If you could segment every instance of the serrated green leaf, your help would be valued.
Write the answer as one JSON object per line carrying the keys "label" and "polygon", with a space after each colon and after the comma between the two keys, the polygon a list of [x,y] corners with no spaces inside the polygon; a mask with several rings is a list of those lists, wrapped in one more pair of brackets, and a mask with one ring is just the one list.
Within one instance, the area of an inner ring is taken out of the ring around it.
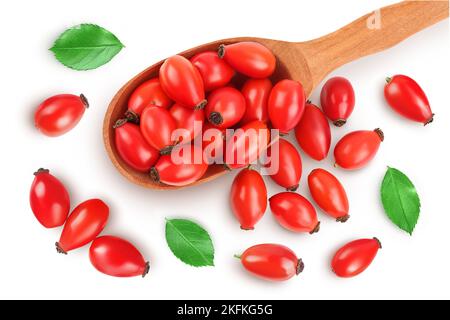
{"label": "serrated green leaf", "polygon": [[388,167],[388,169],[384,177],[381,188],[381,197],[384,209],[390,220],[401,229],[412,235],[414,229],[417,223],[420,213],[420,199],[413,184],[407,176],[397,169]]}
{"label": "serrated green leaf", "polygon": [[214,266],[214,249],[212,241],[207,231],[197,224],[191,221],[182,219],[166,219],[166,229],[165,231],[167,244],[174,255],[183,262],[194,267]]}
{"label": "serrated green leaf", "polygon": [[54,53],[56,58],[64,65],[72,69],[79,70],[88,70],[95,69],[109,62],[115,56],[119,53],[124,46],[116,36],[107,30],[99,26],[92,24],[82,24],[67,30],[60,35],[50,50]]}

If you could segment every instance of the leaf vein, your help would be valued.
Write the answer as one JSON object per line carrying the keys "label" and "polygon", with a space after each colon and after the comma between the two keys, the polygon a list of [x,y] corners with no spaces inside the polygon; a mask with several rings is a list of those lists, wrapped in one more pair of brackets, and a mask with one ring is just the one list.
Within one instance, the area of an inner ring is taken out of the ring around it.
{"label": "leaf vein", "polygon": [[392,182],[395,188],[394,187],[395,192],[394,193],[399,202],[401,209],[402,212],[401,212],[405,222],[408,228],[408,230],[411,230],[411,227],[408,221],[408,217],[406,215],[405,211],[405,207],[401,196],[398,190],[398,186],[395,180],[391,171],[389,171],[389,175]]}
{"label": "leaf vein", "polygon": [[68,47],[70,46],[64,47],[55,46],[50,50],[81,50],[100,49],[108,48],[112,47],[123,48],[123,45],[114,44],[110,44],[108,45],[104,45],[86,46],[82,46]]}

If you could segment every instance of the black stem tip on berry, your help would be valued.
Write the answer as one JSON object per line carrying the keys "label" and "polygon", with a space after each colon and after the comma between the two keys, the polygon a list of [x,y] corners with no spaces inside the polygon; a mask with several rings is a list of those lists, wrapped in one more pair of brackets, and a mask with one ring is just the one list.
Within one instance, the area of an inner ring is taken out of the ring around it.
{"label": "black stem tip on berry", "polygon": [[42,168],[40,168],[35,172],[34,173],[35,177],[36,176],[43,173],[49,173],[50,171],[50,170]]}
{"label": "black stem tip on berry", "polygon": [[385,79],[387,84],[388,83],[389,84],[392,80],[392,78],[391,77],[386,77]]}
{"label": "black stem tip on berry", "polygon": [[311,235],[320,231],[320,223],[321,225],[320,220],[315,227],[310,233]]}
{"label": "black stem tip on berry", "polygon": [[378,244],[380,249],[382,249],[382,245],[380,240],[376,237],[372,238],[377,241]]}
{"label": "black stem tip on berry", "polygon": [[222,115],[218,112],[212,112],[209,116],[208,118],[209,122],[213,124],[214,125],[221,125],[223,123],[223,119]]}
{"label": "black stem tip on berry", "polygon": [[159,183],[160,181],[160,179],[158,171],[155,167],[152,167],[150,170],[150,177],[152,181]]}
{"label": "black stem tip on berry", "polygon": [[85,108],[89,108],[90,105],[89,104],[88,100],[84,94],[82,94],[81,93],[80,98],[82,102],[85,106]]}
{"label": "black stem tip on berry", "polygon": [[62,248],[59,243],[60,242],[56,242],[55,244],[56,248],[56,251],[61,254],[67,255],[67,252],[64,250]]}
{"label": "black stem tip on berry", "polygon": [[345,124],[346,124],[347,121],[344,119],[339,119],[333,122],[333,124],[337,127],[341,127]]}
{"label": "black stem tip on berry", "polygon": [[223,59],[222,58],[224,57],[225,53],[225,45],[223,44],[221,44],[218,49],[218,54],[219,58]]}
{"label": "black stem tip on berry", "polygon": [[374,132],[376,132],[378,135],[381,141],[383,142],[385,137],[383,131],[379,128],[375,129]]}
{"label": "black stem tip on berry", "polygon": [[347,222],[350,217],[350,215],[345,215],[345,216],[337,218],[336,221],[339,222],[343,223]]}
{"label": "black stem tip on berry", "polygon": [[424,126],[426,126],[434,121],[434,118],[435,114],[433,113],[431,117],[428,121],[424,123]]}
{"label": "black stem tip on berry", "polygon": [[134,112],[135,111],[127,110],[125,113],[125,118],[131,123],[138,124],[140,123],[140,119],[139,115]]}
{"label": "black stem tip on berry", "polygon": [[144,279],[149,272],[150,268],[150,264],[147,260],[144,270],[144,271],[142,275],[142,279],[143,277]]}
{"label": "black stem tip on berry", "polygon": [[306,102],[306,104],[312,104],[312,101],[308,99]]}
{"label": "black stem tip on berry", "polygon": [[207,100],[205,99],[203,100],[199,103],[196,105],[194,109],[197,110],[201,110],[205,108],[207,104]]}
{"label": "black stem tip on berry", "polygon": [[117,120],[113,126],[113,129],[116,129],[122,126],[128,122],[128,120],[124,118],[122,119]]}
{"label": "black stem tip on berry", "polygon": [[298,187],[299,189],[299,184],[292,186],[286,189],[288,191],[294,192],[297,191]]}
{"label": "black stem tip on berry", "polygon": [[296,270],[296,274],[298,275],[304,271],[305,266],[302,260],[303,259],[298,259]]}
{"label": "black stem tip on berry", "polygon": [[167,146],[160,150],[160,155],[170,155],[172,151],[175,146],[173,145],[169,146]]}

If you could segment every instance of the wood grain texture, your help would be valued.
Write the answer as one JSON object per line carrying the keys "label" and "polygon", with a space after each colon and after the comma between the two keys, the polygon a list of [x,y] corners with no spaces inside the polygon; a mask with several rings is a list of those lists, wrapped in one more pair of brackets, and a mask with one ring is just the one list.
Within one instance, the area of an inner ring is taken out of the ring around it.
{"label": "wood grain texture", "polygon": [[[357,59],[392,47],[410,36],[448,17],[449,13],[449,1],[405,1],[379,9],[360,18],[335,32],[317,39],[297,44],[299,50],[307,60],[311,73],[314,87],[320,83],[326,75],[340,66]],[[374,22],[375,17],[379,17],[378,26]]]}
{"label": "wood grain texture", "polygon": [[[256,41],[271,49],[277,58],[277,68],[271,79],[275,82],[281,79],[290,78],[301,82],[305,89],[306,96],[310,95],[314,88],[332,71],[342,65],[360,58],[389,48],[417,32],[442,20],[449,16],[449,1],[404,1],[379,10],[380,23],[377,29],[372,23],[375,12],[367,14],[335,32],[317,39],[304,42],[290,42],[259,38],[245,37],[220,40],[190,49],[179,54],[189,58],[199,52],[210,50],[217,50],[220,44],[228,44],[243,41]],[[158,75],[158,71],[163,61],[160,61],[145,70],[132,79],[122,87],[112,100],[104,118],[103,133],[105,146],[108,154],[118,171],[130,181],[147,188],[161,190],[169,190],[181,188],[156,183],[151,180],[149,174],[139,173],[128,166],[119,156],[115,147],[113,125],[118,119],[122,118],[127,108],[127,102],[132,93],[140,84]],[[222,165],[212,165],[202,179],[192,185],[197,185],[219,177],[227,173]],[[372,27],[368,27],[368,20]]]}

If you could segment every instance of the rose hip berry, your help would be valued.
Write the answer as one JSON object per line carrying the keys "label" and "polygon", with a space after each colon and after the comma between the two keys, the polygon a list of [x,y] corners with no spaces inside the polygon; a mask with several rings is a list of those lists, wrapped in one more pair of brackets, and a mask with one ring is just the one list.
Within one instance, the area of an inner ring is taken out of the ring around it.
{"label": "rose hip berry", "polygon": [[206,117],[211,124],[220,129],[230,128],[239,122],[242,118],[245,112],[246,105],[244,96],[237,89],[230,87],[225,87],[213,91],[209,96],[205,111]]}
{"label": "rose hip berry", "polygon": [[334,218],[339,222],[346,222],[349,218],[349,204],[346,192],[342,185],[336,177],[329,172],[323,169],[314,169],[308,177],[308,185],[312,197],[318,206],[328,215]]}
{"label": "rose hip berry", "polygon": [[240,124],[243,125],[256,120],[264,122],[268,122],[268,101],[270,93],[272,89],[272,82],[268,79],[248,79],[244,84],[241,91],[245,99],[246,103],[246,110]]}
{"label": "rose hip berry", "polygon": [[93,241],[89,250],[89,257],[92,264],[97,270],[107,275],[118,277],[131,277],[140,276],[144,277],[148,274],[150,266],[136,247],[126,240],[112,236],[102,236]]}
{"label": "rose hip berry", "polygon": [[73,210],[64,226],[60,239],[56,244],[57,252],[65,254],[70,251],[81,247],[93,241],[103,230],[109,218],[109,208],[101,199],[91,199],[80,204]]}
{"label": "rose hip berry", "polygon": [[169,110],[172,117],[175,121],[177,129],[183,129],[184,132],[180,133],[181,137],[178,139],[174,139],[182,143],[188,143],[190,142],[201,133],[205,117],[203,108],[197,110],[183,107],[175,103]]}
{"label": "rose hip berry", "polygon": [[375,258],[378,252],[378,250],[382,248],[381,243],[376,237],[372,239],[362,239],[350,242],[338,250],[332,260],[331,265],[332,269],[337,276],[345,278],[353,277],[360,274],[366,270]]}
{"label": "rose hip berry", "polygon": [[51,137],[56,137],[65,134],[76,126],[81,119],[85,111],[90,106],[85,96],[83,95],[78,96],[70,94],[61,94],[49,98],[40,104],[35,113],[34,119],[35,121],[35,125],[38,130],[45,135]]}
{"label": "rose hip berry", "polygon": [[409,77],[404,75],[396,75],[391,78],[386,79],[387,83],[384,89],[384,94],[387,102],[397,113],[410,120],[422,123],[426,125],[432,122],[434,114],[432,113],[428,99],[422,88],[418,85],[416,81]]}
{"label": "rose hip berry", "polygon": [[380,128],[371,131],[363,130],[351,132],[343,137],[336,145],[334,150],[334,154],[336,165],[344,169],[353,170],[359,169],[367,165],[375,156],[379,148],[381,143],[384,139],[384,135]]}
{"label": "rose hip berry", "polygon": [[281,134],[286,134],[297,126],[304,112],[305,104],[305,95],[303,87],[299,82],[292,80],[280,80],[273,88],[270,94],[268,102],[268,115],[273,127],[274,128],[279,130]]}
{"label": "rose hip berry", "polygon": [[320,228],[320,223],[317,218],[317,214],[312,204],[305,198],[299,194],[291,192],[284,192],[272,196],[269,200],[271,210],[277,220],[282,226],[288,230],[301,233],[306,232],[312,234],[318,232]]}
{"label": "rose hip berry", "polygon": [[261,44],[254,42],[238,42],[233,44],[225,45],[220,45],[218,52],[219,57],[229,64],[233,69],[242,74],[251,78],[260,79],[270,77],[274,71],[276,66],[276,58],[270,50]]}
{"label": "rose hip berry", "polygon": [[248,248],[241,256],[237,256],[246,270],[260,278],[272,281],[286,281],[299,274],[304,270],[304,264],[302,260],[298,258],[294,252],[288,248],[284,246],[276,244],[260,244]]}
{"label": "rose hip berry", "polygon": [[151,146],[159,151],[162,155],[169,154],[177,142],[172,139],[172,133],[177,127],[176,121],[172,116],[169,110],[151,105],[143,110],[140,121],[140,129],[142,134],[145,139]]}
{"label": "rose hip berry", "polygon": [[353,88],[349,80],[342,77],[333,77],[328,80],[323,87],[320,96],[322,108],[325,114],[333,123],[335,125],[339,127],[343,126],[347,121],[353,111],[355,103],[355,96]]}
{"label": "rose hip berry", "polygon": [[226,86],[230,82],[233,77],[235,73],[233,69],[222,59],[218,57],[217,53],[213,51],[207,51],[198,54],[191,58],[192,63],[199,71],[202,77],[205,91],[207,92]]}
{"label": "rose hip berry", "polygon": [[158,159],[159,157],[159,151],[153,147],[146,141],[141,132],[139,126],[131,123],[128,123],[126,119],[119,119],[114,126],[115,132],[115,145],[122,160],[126,162],[132,168],[140,172],[148,172]]}
{"label": "rose hip berry", "polygon": [[29,196],[31,209],[39,222],[46,228],[55,228],[63,225],[69,213],[70,207],[70,200],[68,191],[65,187],[57,178],[50,174],[49,170],[40,168],[37,172],[34,173],[35,177],[31,187]]}
{"label": "rose hip berry", "polygon": [[166,94],[163,90],[161,86],[160,82],[158,78],[153,78],[141,84],[132,94],[128,102],[128,110],[126,114],[127,118],[132,122],[137,123],[142,112],[147,106],[152,105],[160,107],[167,109],[174,103]]}
{"label": "rose hip berry", "polygon": [[243,169],[236,177],[233,182],[231,189],[230,197],[231,207],[234,214],[240,223],[242,230],[253,230],[256,223],[261,219],[265,212],[267,207],[267,191],[266,186],[262,177],[257,171],[250,169]]}
{"label": "rose hip berry", "polygon": [[219,129],[215,127],[209,123],[205,123],[203,127],[203,138],[202,145],[206,159],[208,159],[208,164],[214,163],[218,163],[223,164],[224,156],[224,151],[226,144],[225,138],[226,134],[226,129]]}
{"label": "rose hip berry", "polygon": [[[270,146],[267,153],[269,161],[265,166],[268,168],[271,179],[279,185],[289,191],[296,191],[298,188],[302,173],[302,159],[296,148],[288,141],[282,138],[280,138]],[[273,174],[270,170],[276,171]],[[278,149],[278,153],[274,152]]]}
{"label": "rose hip berry", "polygon": [[202,109],[206,104],[203,80],[199,71],[189,60],[184,57],[179,55],[175,55],[165,60],[159,71],[159,80],[164,91],[171,99],[180,105],[189,108]]}
{"label": "rose hip berry", "polygon": [[306,104],[304,113],[299,123],[295,129],[295,134],[297,141],[304,152],[313,159],[320,161],[327,157],[330,148],[331,140],[331,132],[329,123],[322,111],[316,106],[309,101]]}
{"label": "rose hip berry", "polygon": [[266,150],[270,141],[270,131],[265,123],[260,121],[253,121],[243,126],[235,131],[232,137],[228,138],[225,153],[225,159],[226,167],[230,169],[234,169],[246,167],[259,159]]}
{"label": "rose hip berry", "polygon": [[192,184],[202,178],[208,168],[208,165],[204,158],[204,154],[202,149],[194,145],[186,145],[184,146],[178,146],[173,149],[172,154],[161,156],[150,172],[150,177],[154,182],[161,183],[172,186],[184,186]]}

